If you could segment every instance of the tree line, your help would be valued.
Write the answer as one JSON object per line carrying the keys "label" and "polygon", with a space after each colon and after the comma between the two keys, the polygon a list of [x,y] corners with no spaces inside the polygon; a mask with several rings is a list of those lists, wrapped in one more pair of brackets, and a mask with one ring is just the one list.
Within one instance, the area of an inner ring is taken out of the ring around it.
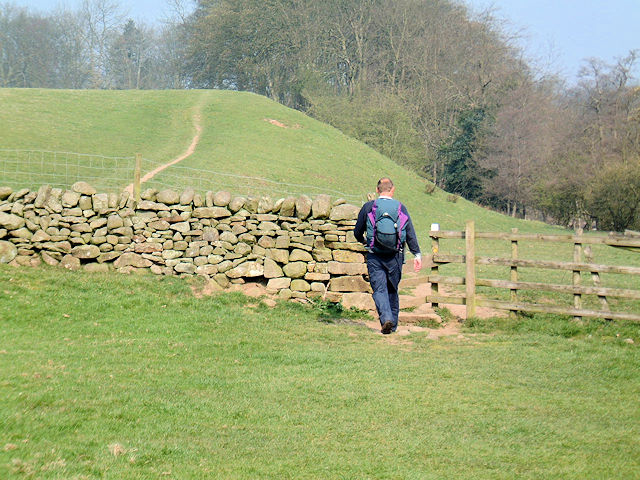
{"label": "tree line", "polygon": [[566,225],[581,223],[604,229],[640,228],[640,88],[633,74],[637,64],[637,51],[610,64],[598,59],[586,60],[577,84],[568,88],[558,77],[535,70],[490,13],[472,14],[464,5],[451,0],[197,0],[189,10],[178,0],[174,0],[176,16],[161,26],[140,25],[125,16],[116,0],[84,0],[78,11],[61,11],[45,15],[5,5],[0,8],[0,86],[67,88],[218,88],[253,91],[322,120],[359,139],[447,191],[515,216],[531,216]]}
{"label": "tree line", "polygon": [[185,39],[182,26],[178,22],[168,23],[162,27],[139,24],[127,17],[120,3],[116,0],[84,0],[76,10],[62,9],[46,14],[39,13],[7,3],[0,4],[0,87],[90,89],[151,89],[182,88],[186,86],[182,67]]}

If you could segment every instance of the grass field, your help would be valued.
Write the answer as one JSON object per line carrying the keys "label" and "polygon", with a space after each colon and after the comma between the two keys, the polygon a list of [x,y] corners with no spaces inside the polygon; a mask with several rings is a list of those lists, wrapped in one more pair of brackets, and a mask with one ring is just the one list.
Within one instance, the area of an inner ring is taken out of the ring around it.
{"label": "grass field", "polygon": [[472,321],[463,330],[464,337],[430,341],[422,333],[403,338],[382,336],[354,323],[357,314],[327,316],[327,310],[283,302],[273,308],[235,293],[196,299],[185,280],[144,276],[118,276],[63,272],[52,269],[16,269],[0,266],[0,479],[176,478],[477,479],[531,479],[640,478],[639,327],[631,324],[591,322],[580,325],[559,318]]}

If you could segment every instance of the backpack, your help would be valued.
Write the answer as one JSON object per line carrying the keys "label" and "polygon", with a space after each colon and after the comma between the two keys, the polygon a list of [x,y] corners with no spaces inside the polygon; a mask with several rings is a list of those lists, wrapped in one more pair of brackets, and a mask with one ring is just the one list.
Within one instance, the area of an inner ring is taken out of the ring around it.
{"label": "backpack", "polygon": [[402,251],[402,248],[406,239],[406,227],[409,218],[406,214],[402,212],[402,205],[398,200],[383,198],[378,198],[373,203],[372,210],[367,216],[367,247],[371,252],[379,254],[396,254]]}

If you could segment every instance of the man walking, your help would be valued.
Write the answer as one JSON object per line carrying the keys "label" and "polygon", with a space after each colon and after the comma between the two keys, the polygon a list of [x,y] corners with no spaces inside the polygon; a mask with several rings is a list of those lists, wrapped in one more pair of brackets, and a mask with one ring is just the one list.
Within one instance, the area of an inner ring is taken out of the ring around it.
{"label": "man walking", "polygon": [[420,249],[414,227],[405,206],[393,198],[395,188],[390,178],[381,178],[378,183],[376,190],[378,198],[364,204],[360,211],[354,231],[355,238],[367,246],[367,265],[370,283],[373,290],[373,297],[379,317],[382,334],[396,332],[400,307],[398,289],[404,262],[404,249],[405,241],[414,257],[414,271],[419,271],[422,266]]}

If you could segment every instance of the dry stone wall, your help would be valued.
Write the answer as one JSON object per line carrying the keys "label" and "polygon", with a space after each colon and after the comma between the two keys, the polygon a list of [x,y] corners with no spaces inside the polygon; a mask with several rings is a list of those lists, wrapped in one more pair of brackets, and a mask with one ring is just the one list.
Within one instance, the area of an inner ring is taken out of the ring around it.
{"label": "dry stone wall", "polygon": [[201,275],[212,279],[223,288],[250,280],[265,281],[269,291],[284,298],[321,298],[355,304],[371,289],[363,277],[366,272],[364,249],[354,238],[353,231],[359,208],[340,200],[332,201],[328,195],[290,197],[274,201],[269,198],[235,197],[227,192],[207,192],[204,196],[189,188],[183,192],[146,190],[137,205],[127,192],[120,194],[99,193],[87,183],[77,182],[70,191],[43,186],[36,191],[26,189],[15,191],[7,187],[0,187],[0,262],[18,266],[58,265],[68,269],[98,272],[116,271],[126,273],[149,271],[157,275]]}

